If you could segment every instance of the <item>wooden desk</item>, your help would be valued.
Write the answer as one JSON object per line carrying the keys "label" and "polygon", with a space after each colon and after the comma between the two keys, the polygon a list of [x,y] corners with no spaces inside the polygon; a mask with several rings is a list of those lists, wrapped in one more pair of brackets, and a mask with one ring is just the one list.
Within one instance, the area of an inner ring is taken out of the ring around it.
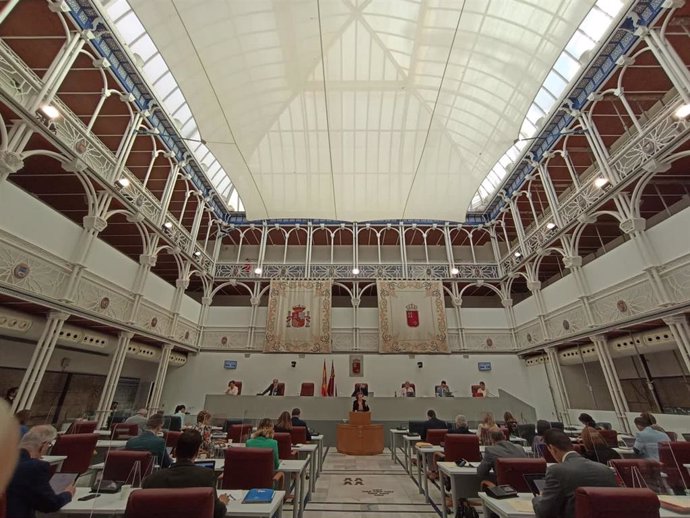
{"label": "wooden desk", "polygon": [[382,453],[384,448],[384,430],[383,425],[377,424],[370,424],[370,412],[350,412],[350,423],[337,425],[337,452],[349,455],[374,455]]}

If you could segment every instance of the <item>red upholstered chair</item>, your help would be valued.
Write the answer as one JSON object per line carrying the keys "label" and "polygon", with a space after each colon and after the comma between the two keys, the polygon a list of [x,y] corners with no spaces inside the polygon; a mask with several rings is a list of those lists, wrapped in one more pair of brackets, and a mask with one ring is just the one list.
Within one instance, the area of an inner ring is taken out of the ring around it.
{"label": "red upholstered chair", "polygon": [[[413,389],[416,396],[416,387],[415,383],[410,383],[410,385]],[[405,387],[405,383],[402,383],[401,386],[401,388],[403,388]]]}
{"label": "red upholstered chair", "polygon": [[464,459],[470,462],[477,462],[481,461],[481,456],[479,444],[479,438],[473,434],[447,434],[444,443],[445,461],[452,461]]}
{"label": "red upholstered chair", "polygon": [[672,442],[676,442],[678,438],[678,436],[676,432],[666,431],[666,433],[671,440]]}
{"label": "red upholstered chair", "polygon": [[252,433],[252,424],[241,424],[239,425],[231,425],[229,430],[227,434],[227,439],[235,443],[240,443],[245,442],[246,438]]}
{"label": "red upholstered chair", "polygon": [[613,448],[618,447],[618,432],[614,430],[608,430],[602,429],[597,431],[605,441],[606,441],[607,445]]}
{"label": "red upholstered chair", "polygon": [[128,500],[124,516],[128,518],[171,518],[180,517],[213,518],[214,514],[215,499],[213,488],[207,487],[194,488],[152,489],[140,489],[131,493]]}
{"label": "red upholstered chair", "polygon": [[353,393],[358,393],[356,392],[362,391],[366,395],[368,392],[368,383],[363,383],[359,382],[361,383],[355,383]]}
{"label": "red upholstered chair", "polygon": [[117,423],[112,425],[112,440],[125,440],[131,437],[136,437],[139,433],[139,428],[137,424],[121,423]]}
{"label": "red upholstered chair", "polygon": [[586,454],[586,450],[583,444],[573,444],[573,449],[579,454],[584,456]]}
{"label": "red upholstered chair", "polygon": [[683,466],[683,464],[690,464],[690,442],[682,441],[680,442],[665,442],[659,443],[659,455],[660,461],[663,465],[663,470],[668,476],[667,480],[672,489],[683,490],[687,487],[690,487],[690,477],[687,470]]}
{"label": "red upholstered chair", "polygon": [[448,430],[446,429],[429,429],[426,433],[426,442],[427,442],[433,445],[441,445],[445,438],[447,434]]}
{"label": "red upholstered chair", "polygon": [[[609,465],[614,468],[617,474],[624,485],[629,488],[649,487],[651,489],[660,488],[662,483],[661,476],[662,466],[660,462],[650,459],[613,459],[609,461]],[[642,477],[642,481],[640,481],[638,475]]]}
{"label": "red upholstered chair", "polygon": [[292,445],[291,434],[286,432],[287,433],[276,432],[274,435],[274,439],[278,442],[279,458],[287,460],[294,459],[298,456],[292,452]]}
{"label": "red upholstered chair", "polygon": [[242,381],[233,380],[235,381],[235,386],[237,387],[238,391],[238,395],[241,395],[242,393]]}
{"label": "red upholstered chair", "polygon": [[306,382],[301,384],[300,396],[314,396],[314,383],[308,383]]}
{"label": "red upholstered chair", "polygon": [[221,484],[222,489],[243,489],[262,488],[273,489],[277,483],[284,481],[284,476],[281,472],[274,474],[273,461],[273,450],[266,448],[233,448],[225,449],[225,464]]}
{"label": "red upholstered chair", "polygon": [[307,431],[306,427],[296,426],[292,428],[291,433],[292,444],[303,444],[307,443]]}
{"label": "red upholstered chair", "polygon": [[600,518],[623,517],[648,518],[659,518],[660,503],[655,493],[648,489],[615,488],[605,487],[581,487],[576,489],[575,498],[575,518]]}
{"label": "red upholstered chair", "polygon": [[172,447],[174,452],[178,440],[182,432],[169,431],[164,432],[165,446],[168,447]]}
{"label": "red upholstered chair", "polygon": [[505,427],[501,427],[500,429],[503,434],[504,434],[505,440],[509,441],[510,439],[510,431],[509,429]]}
{"label": "red upholstered chair", "polygon": [[142,479],[152,472],[153,468],[153,458],[151,452],[143,451],[114,450],[109,452],[106,458],[103,473],[103,480],[127,481],[136,462],[140,462],[140,470]]}
{"label": "red upholstered chair", "polygon": [[98,423],[97,421],[77,420],[72,422],[65,433],[66,434],[89,434],[94,433],[97,427]]}
{"label": "red upholstered chair", "polygon": [[277,395],[280,396],[284,396],[285,394],[285,383],[281,382],[279,382],[277,388]]}
{"label": "red upholstered chair", "polygon": [[495,466],[497,481],[498,485],[506,484],[510,485],[519,492],[530,492],[530,489],[524,478],[524,474],[545,474],[547,466],[546,460],[540,458],[536,459],[522,458],[497,458]]}
{"label": "red upholstered chair", "polygon": [[472,385],[471,387],[471,391],[472,397],[479,397],[478,391],[480,387],[480,385]]}
{"label": "red upholstered chair", "polygon": [[58,436],[55,444],[51,450],[51,455],[63,455],[68,457],[63,461],[61,471],[68,473],[83,473],[88,470],[92,460],[98,439],[98,434],[92,433],[86,434],[67,434]]}

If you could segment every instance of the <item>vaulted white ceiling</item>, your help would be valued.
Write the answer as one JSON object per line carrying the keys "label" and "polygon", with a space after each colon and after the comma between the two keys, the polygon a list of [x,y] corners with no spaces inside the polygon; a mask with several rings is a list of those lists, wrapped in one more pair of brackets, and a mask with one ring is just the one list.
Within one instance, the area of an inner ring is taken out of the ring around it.
{"label": "vaulted white ceiling", "polygon": [[249,218],[324,218],[360,221],[376,219],[421,219],[462,220],[482,180],[516,139],[528,109],[556,60],[595,0],[129,0],[131,4],[179,84],[203,138],[238,190]]}

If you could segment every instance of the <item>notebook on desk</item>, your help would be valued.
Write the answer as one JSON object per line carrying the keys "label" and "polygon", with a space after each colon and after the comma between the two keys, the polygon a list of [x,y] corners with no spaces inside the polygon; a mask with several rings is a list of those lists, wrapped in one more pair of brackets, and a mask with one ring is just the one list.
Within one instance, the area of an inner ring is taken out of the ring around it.
{"label": "notebook on desk", "polygon": [[247,504],[254,503],[269,503],[272,501],[274,494],[274,489],[250,489],[246,494],[242,502]]}

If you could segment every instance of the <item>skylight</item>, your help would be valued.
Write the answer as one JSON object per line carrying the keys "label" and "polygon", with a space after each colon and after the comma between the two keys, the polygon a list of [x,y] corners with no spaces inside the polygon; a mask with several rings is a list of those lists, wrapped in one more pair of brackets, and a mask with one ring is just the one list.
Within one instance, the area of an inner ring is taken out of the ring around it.
{"label": "skylight", "polygon": [[482,183],[473,198],[469,208],[470,212],[479,212],[486,209],[510,172],[514,163],[528,144],[530,139],[536,135],[542,123],[558,105],[558,101],[566,93],[583,66],[588,62],[587,52],[593,49],[612,28],[614,22],[626,3],[621,0],[598,0],[584,19],[567,44],[544,81],[527,113],[516,141],[497,162]]}

